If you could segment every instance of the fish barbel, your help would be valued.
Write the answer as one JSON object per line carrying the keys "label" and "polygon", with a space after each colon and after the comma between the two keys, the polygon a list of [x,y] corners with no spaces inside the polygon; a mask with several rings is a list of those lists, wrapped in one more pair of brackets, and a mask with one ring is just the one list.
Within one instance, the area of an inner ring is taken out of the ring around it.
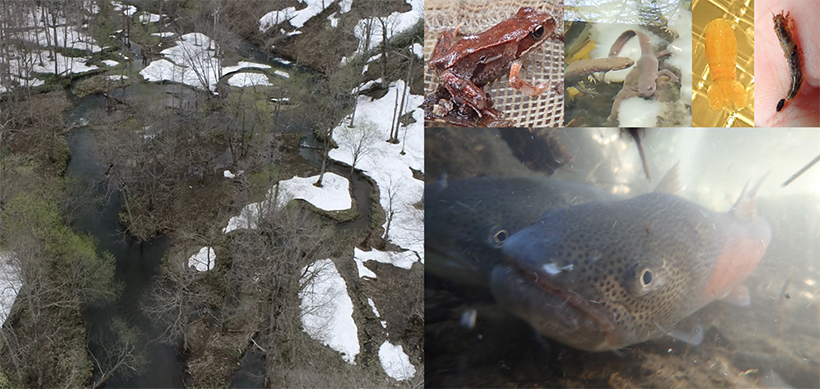
{"label": "fish barbel", "polygon": [[754,194],[759,187],[759,183],[749,191],[744,190],[735,206],[727,213],[717,213],[672,194],[655,192],[620,201],[590,202],[547,212],[535,223],[510,236],[501,246],[506,262],[494,268],[491,279],[492,293],[498,303],[529,323],[545,336],[579,349],[590,351],[612,350],[662,336],[679,321],[712,301],[746,289],[738,286],[759,264],[770,241],[772,229],[764,219],[755,215]]}
{"label": "fish barbel", "polygon": [[492,268],[503,261],[500,246],[512,234],[538,220],[543,213],[550,210],[591,201],[611,200],[616,198],[590,185],[538,176],[519,176],[515,177],[480,177],[456,180],[441,180],[425,186],[425,253],[426,258],[425,270],[440,277],[458,282],[487,287]]}

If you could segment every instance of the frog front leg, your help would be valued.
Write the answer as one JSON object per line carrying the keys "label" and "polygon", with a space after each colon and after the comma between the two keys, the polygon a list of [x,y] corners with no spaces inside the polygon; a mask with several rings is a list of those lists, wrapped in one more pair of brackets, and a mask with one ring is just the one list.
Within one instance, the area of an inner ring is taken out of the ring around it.
{"label": "frog front leg", "polygon": [[523,64],[523,60],[519,59],[512,62],[508,79],[509,84],[514,88],[526,94],[530,94],[532,96],[536,96],[541,94],[549,87],[550,83],[548,82],[543,82],[536,86],[519,77]]}

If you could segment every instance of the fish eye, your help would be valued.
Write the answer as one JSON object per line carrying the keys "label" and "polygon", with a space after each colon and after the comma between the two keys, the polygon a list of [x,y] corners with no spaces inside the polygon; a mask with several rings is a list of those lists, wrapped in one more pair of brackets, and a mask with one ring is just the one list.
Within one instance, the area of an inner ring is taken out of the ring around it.
{"label": "fish eye", "polygon": [[544,26],[543,25],[539,25],[529,33],[532,38],[537,40],[542,38],[544,36],[545,30]]}
{"label": "fish eye", "polygon": [[644,269],[641,278],[642,283],[644,287],[648,286],[651,284],[652,280],[652,273],[650,269]]}
{"label": "fish eye", "polygon": [[630,293],[636,296],[642,296],[654,289],[658,286],[654,271],[649,267],[640,263],[636,263],[630,270],[627,277],[627,288]]}
{"label": "fish eye", "polygon": [[492,236],[492,240],[495,245],[500,247],[503,242],[507,240],[508,237],[509,239],[510,233],[505,229],[497,229],[493,232]]}

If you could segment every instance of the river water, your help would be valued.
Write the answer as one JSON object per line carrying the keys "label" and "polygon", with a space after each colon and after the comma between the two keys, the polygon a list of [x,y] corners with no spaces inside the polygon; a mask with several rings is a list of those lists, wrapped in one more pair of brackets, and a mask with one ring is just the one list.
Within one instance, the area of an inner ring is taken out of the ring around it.
{"label": "river water", "polygon": [[[67,179],[76,181],[77,187],[92,189],[82,195],[85,200],[76,211],[71,225],[75,230],[89,234],[97,240],[99,253],[109,252],[116,260],[115,279],[123,284],[123,290],[119,299],[110,305],[84,312],[91,337],[97,336],[111,340],[110,323],[115,316],[143,332],[147,364],[142,373],[126,378],[116,375],[107,380],[106,387],[184,387],[184,358],[177,347],[150,341],[159,337],[162,331],[154,326],[151,320],[141,312],[140,307],[162,260],[172,243],[168,237],[160,236],[143,243],[129,238],[120,224],[118,215],[123,199],[117,190],[106,197],[105,169],[97,153],[97,139],[91,125],[99,124],[95,120],[109,121],[113,115],[123,115],[121,111],[106,112],[106,99],[99,95],[90,95],[83,98],[73,98],[73,106],[66,116],[67,123],[77,127],[66,136],[72,158],[68,164]],[[352,194],[357,204],[359,217],[349,222],[335,224],[337,229],[366,231],[369,227],[373,187],[358,170],[351,175],[348,169],[336,163],[329,163],[328,170],[349,178],[352,186]],[[183,100],[195,98],[195,92],[189,87],[136,83],[129,87],[111,91],[111,95],[125,101],[140,97],[172,96]],[[230,383],[231,387],[263,387],[264,367],[261,355],[251,347],[241,360],[241,366]],[[241,48],[255,60],[264,60],[272,66],[282,67],[283,61],[266,55],[260,50],[245,42]],[[288,123],[308,140],[303,144],[315,143],[315,136],[307,125],[294,128],[292,123],[302,123],[298,118],[288,118],[289,113],[282,112],[279,124]],[[303,147],[299,153],[317,168],[321,163],[321,152],[311,147]],[[141,67],[140,58],[135,58],[129,66],[137,73]],[[101,351],[100,346],[92,342],[89,349],[98,356]],[[131,44],[134,54],[139,56],[139,45]]]}

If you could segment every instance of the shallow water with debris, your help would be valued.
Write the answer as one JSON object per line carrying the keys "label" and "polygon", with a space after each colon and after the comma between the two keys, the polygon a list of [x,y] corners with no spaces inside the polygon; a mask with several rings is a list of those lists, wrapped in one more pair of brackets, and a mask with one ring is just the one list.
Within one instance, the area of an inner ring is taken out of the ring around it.
{"label": "shallow water with debris", "polygon": [[[820,387],[820,289],[820,166],[815,166],[784,188],[780,185],[820,153],[820,135],[811,130],[666,130],[647,130],[642,137],[653,179],[679,161],[683,188],[681,196],[715,212],[725,212],[731,208],[745,184],[769,173],[757,195],[757,209],[772,227],[771,242],[759,266],[743,283],[750,291],[751,303],[747,308],[715,301],[679,322],[674,329],[688,332],[700,324],[705,335],[702,343],[696,347],[668,337],[638,343],[614,352],[585,352],[545,338],[494,301],[492,295],[431,275],[426,276],[425,304],[426,386],[431,387],[633,387]],[[613,129],[557,130],[555,136],[572,155],[573,164],[560,169],[551,177],[590,183],[608,192],[630,197],[651,191],[657,182],[647,180],[632,137]],[[436,153],[438,143],[471,145],[463,148],[451,148],[453,155],[427,172],[432,181],[445,176],[515,175],[530,174],[506,154],[510,150],[497,135],[499,130],[428,130],[426,136],[428,153]]]}

